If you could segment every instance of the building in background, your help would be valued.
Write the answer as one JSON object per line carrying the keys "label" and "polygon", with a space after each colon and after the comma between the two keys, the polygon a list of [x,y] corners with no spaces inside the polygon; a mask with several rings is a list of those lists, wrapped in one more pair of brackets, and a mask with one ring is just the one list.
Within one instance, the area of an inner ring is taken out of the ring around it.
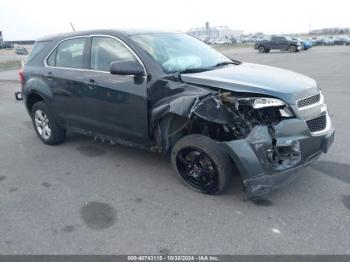
{"label": "building in background", "polygon": [[187,33],[192,36],[200,40],[205,42],[209,42],[225,40],[231,40],[238,36],[242,35],[243,34],[243,30],[235,30],[231,29],[227,26],[210,26],[208,22],[207,22],[205,26],[205,27],[194,28],[190,29]]}
{"label": "building in background", "polygon": [[350,33],[350,28],[345,28],[338,27],[334,28],[324,28],[320,29],[310,30],[309,34],[312,35],[318,35],[335,34],[346,34]]}
{"label": "building in background", "polygon": [[3,35],[3,33],[0,29],[0,48],[14,48],[15,45],[33,45],[35,41],[33,40],[21,40],[5,41]]}
{"label": "building in background", "polygon": [[2,31],[0,31],[0,48],[2,48],[4,44],[2,33]]}

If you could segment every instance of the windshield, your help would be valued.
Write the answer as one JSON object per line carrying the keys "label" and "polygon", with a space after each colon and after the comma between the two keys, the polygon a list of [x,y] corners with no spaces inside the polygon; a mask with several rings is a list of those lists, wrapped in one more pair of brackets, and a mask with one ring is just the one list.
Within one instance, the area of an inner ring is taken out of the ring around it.
{"label": "windshield", "polygon": [[232,61],[217,51],[200,41],[185,34],[173,33],[163,33],[161,34],[144,34],[131,36],[132,40],[136,42],[139,46],[151,55],[163,69],[167,73],[182,72],[192,70],[207,70],[221,64],[232,63]]}

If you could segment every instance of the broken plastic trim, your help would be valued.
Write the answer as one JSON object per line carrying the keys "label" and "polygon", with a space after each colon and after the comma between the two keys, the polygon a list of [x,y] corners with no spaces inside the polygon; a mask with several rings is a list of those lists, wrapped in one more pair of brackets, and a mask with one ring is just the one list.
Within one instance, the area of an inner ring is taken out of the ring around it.
{"label": "broken plastic trim", "polygon": [[[249,98],[236,97],[228,92],[223,93],[216,93],[208,96],[203,99],[191,110],[192,118],[193,122],[203,122],[199,130],[217,129],[203,134],[208,135],[214,139],[220,141],[236,140],[245,138],[255,126],[260,125],[270,127],[280,122],[285,117],[292,117],[294,116],[291,111],[283,111],[286,106],[283,101],[274,98],[248,97]],[[203,129],[203,124],[207,126]]]}

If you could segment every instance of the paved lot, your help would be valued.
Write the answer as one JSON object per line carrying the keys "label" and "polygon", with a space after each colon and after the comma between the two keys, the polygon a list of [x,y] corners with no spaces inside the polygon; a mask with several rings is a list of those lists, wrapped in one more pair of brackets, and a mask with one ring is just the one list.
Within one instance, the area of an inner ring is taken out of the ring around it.
{"label": "paved lot", "polygon": [[13,94],[19,87],[16,71],[0,72],[0,254],[136,254],[182,253],[242,254],[350,254],[350,117],[350,73],[350,47],[321,47],[294,54],[275,52],[268,54],[258,54],[251,49],[239,49],[223,50],[227,55],[240,60],[277,66],[309,75],[317,80],[325,95],[337,130],[335,143],[330,153],[299,174],[299,178],[287,187],[270,195],[267,199],[256,204],[247,201],[237,181],[224,196],[208,196],[190,191],[179,182],[166,157],[122,146],[103,144],[81,136],[71,135],[64,144],[57,146],[45,146],[37,137],[22,103],[14,100]]}

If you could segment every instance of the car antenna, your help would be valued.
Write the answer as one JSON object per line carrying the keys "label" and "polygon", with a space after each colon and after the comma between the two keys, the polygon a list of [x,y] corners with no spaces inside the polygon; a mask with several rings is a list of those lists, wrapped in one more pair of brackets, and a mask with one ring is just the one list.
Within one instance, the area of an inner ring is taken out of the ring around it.
{"label": "car antenna", "polygon": [[70,24],[72,28],[73,32],[75,32],[75,29],[72,22],[70,22]]}

